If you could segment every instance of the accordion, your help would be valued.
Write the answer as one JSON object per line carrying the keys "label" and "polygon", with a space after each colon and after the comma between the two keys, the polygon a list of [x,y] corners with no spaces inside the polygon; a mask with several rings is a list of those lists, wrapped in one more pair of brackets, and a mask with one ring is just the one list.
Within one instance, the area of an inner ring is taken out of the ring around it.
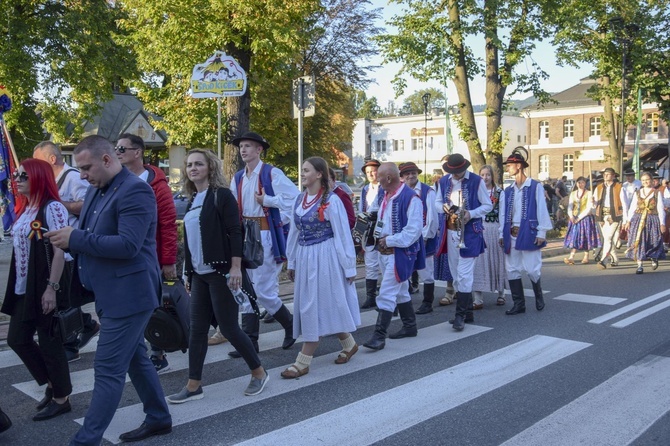
{"label": "accordion", "polygon": [[377,212],[372,212],[370,213],[360,213],[357,215],[356,222],[352,231],[354,243],[357,247],[373,246],[375,242],[373,235],[375,226],[377,221]]}

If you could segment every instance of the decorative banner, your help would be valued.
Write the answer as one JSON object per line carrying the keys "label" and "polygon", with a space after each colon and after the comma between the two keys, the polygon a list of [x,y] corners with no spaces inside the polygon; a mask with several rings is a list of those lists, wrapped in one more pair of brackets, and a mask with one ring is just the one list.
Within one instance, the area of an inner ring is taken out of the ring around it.
{"label": "decorative banner", "polygon": [[221,51],[217,51],[207,61],[194,67],[191,80],[191,95],[195,98],[206,98],[236,96],[242,96],[246,92],[247,86],[247,78],[246,73],[234,58]]}
{"label": "decorative banner", "polygon": [[2,115],[12,109],[12,102],[6,89],[3,85],[0,85],[0,215],[2,218],[2,226],[1,231],[11,227],[16,218],[15,209],[15,185],[10,174],[18,168],[16,158],[8,130]]}

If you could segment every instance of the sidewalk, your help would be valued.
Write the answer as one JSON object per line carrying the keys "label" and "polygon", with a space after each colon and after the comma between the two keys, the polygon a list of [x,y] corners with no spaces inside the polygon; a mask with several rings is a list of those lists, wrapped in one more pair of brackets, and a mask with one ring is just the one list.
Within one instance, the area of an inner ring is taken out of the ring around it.
{"label": "sidewalk", "polygon": [[[9,265],[11,258],[12,246],[10,238],[6,238],[4,242],[0,242],[0,283],[2,286],[0,289],[0,304],[4,298],[6,284],[8,279]],[[547,258],[568,253],[570,251],[563,248],[563,239],[550,240],[542,252],[542,257]],[[293,300],[294,287],[293,282],[288,281],[284,281],[279,284],[279,296],[286,304]],[[364,288],[365,284],[364,280],[365,276],[364,264],[357,267],[356,285],[360,295],[365,293]],[[9,320],[9,316],[0,313],[0,342],[4,343],[6,340]],[[93,311],[92,305],[86,307],[86,311]]]}

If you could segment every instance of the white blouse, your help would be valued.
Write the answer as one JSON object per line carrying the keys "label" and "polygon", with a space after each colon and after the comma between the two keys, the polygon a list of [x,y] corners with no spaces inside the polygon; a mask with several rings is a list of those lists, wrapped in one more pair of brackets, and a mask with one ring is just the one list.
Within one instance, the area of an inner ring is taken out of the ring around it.
{"label": "white blouse", "polygon": [[193,271],[199,274],[208,274],[216,271],[203,262],[202,240],[202,236],[200,228],[200,216],[207,190],[195,194],[190,210],[184,215],[184,228],[187,235],[188,247],[191,254],[191,260]]}

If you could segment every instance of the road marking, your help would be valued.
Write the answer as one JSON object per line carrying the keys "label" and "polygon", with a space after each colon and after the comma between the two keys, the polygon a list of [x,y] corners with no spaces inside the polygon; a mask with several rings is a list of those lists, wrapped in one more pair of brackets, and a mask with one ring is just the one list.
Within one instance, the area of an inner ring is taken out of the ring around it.
{"label": "road marking", "polygon": [[561,300],[594,304],[612,305],[616,305],[628,299],[623,298],[619,298],[602,296],[579,294],[572,293],[568,293],[553,298],[556,300]]}
{"label": "road marking", "polygon": [[660,292],[636,302],[632,303],[628,305],[588,321],[588,322],[596,324],[600,324],[615,318],[619,316],[662,298],[670,294],[670,289]]}
{"label": "road marking", "polygon": [[297,423],[242,442],[238,446],[289,444],[300,445],[370,445],[381,441],[388,437],[445,412],[554,363],[591,345],[586,343],[538,335],[442,371],[408,383]]}
{"label": "road marking", "polygon": [[614,446],[630,444],[670,410],[670,358],[650,355],[614,376],[507,441],[503,446],[561,446],[565,445]]}
{"label": "road marking", "polygon": [[618,328],[623,328],[646,317],[662,310],[666,308],[670,307],[670,299],[663,302],[639,312],[622,320],[615,323],[610,326]]}
{"label": "road marking", "polygon": [[[94,369],[90,368],[70,373],[73,390],[72,395],[79,394],[92,391],[94,383]],[[262,352],[279,347],[284,338],[284,330],[281,329],[266,333],[262,333],[259,339],[259,347]],[[229,343],[208,348],[205,364],[209,364],[221,361],[232,360],[227,354],[235,349]],[[33,380],[14,384],[13,387],[29,396],[37,401],[42,400],[44,393],[44,386],[40,386]],[[170,368],[161,375],[188,369],[188,354],[179,351],[168,354]],[[374,311],[361,312],[361,328],[374,325],[376,321],[378,313]],[[126,375],[126,382],[130,382],[130,378]],[[85,349],[91,348],[89,343]],[[95,340],[97,346],[97,337]]]}
{"label": "road marking", "polygon": [[[399,359],[491,330],[491,328],[468,324],[463,332],[455,332],[448,323],[443,323],[420,329],[418,337],[399,340],[388,340],[385,349],[380,352],[372,352],[362,347],[352,360],[347,365],[339,366],[332,364],[336,354],[329,354],[314,358],[310,366],[310,373],[298,380],[282,380],[279,375],[287,365],[267,370],[271,378],[267,388],[260,395],[253,397],[244,397],[243,392],[249,381],[248,375],[202,387],[206,396],[196,402],[169,406],[174,427],[237,408],[248,404],[252,404],[329,380],[337,378]],[[104,438],[113,443],[118,443],[120,434],[137,427],[138,421],[144,418],[141,403],[118,409],[110,425],[104,434]],[[84,419],[79,417],[76,422],[82,425]],[[364,339],[356,339],[362,344]],[[518,352],[525,357],[526,353]],[[180,389],[171,389],[175,392]]]}

